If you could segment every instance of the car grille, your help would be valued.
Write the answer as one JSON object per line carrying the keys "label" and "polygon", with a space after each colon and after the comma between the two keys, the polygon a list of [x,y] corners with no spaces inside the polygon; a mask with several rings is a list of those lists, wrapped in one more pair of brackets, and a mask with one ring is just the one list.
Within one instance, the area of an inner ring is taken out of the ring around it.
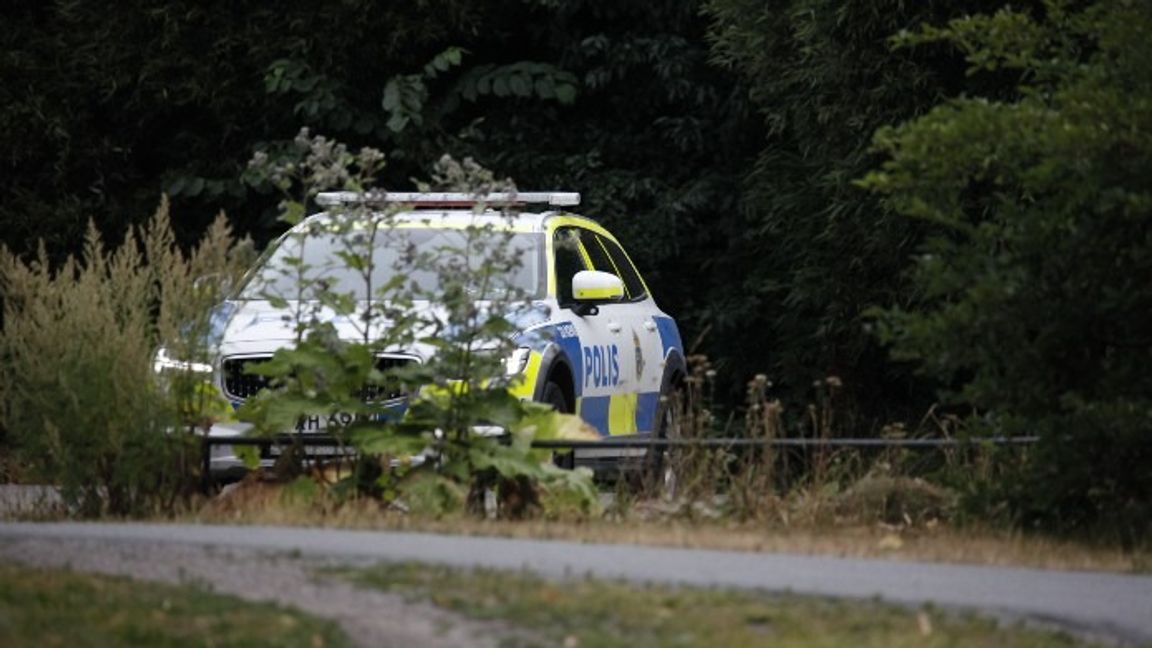
{"label": "car grille", "polygon": [[[270,359],[272,355],[260,355],[225,359],[222,364],[224,392],[231,400],[243,400],[253,396],[268,385],[270,379],[266,376],[249,373],[248,367]],[[403,384],[391,381],[387,384],[379,385],[373,384],[364,386],[360,391],[360,398],[367,402],[378,402],[401,398],[409,395]],[[382,372],[416,362],[415,358],[400,356],[381,356],[377,358],[376,368]]]}

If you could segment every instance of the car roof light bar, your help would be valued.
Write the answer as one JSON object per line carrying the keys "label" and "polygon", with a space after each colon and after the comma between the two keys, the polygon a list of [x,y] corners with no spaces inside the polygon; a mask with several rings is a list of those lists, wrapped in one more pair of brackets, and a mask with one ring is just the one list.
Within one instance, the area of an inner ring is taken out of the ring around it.
{"label": "car roof light bar", "polygon": [[483,194],[476,194],[449,192],[380,192],[368,193],[343,191],[345,192],[324,192],[317,195],[316,202],[322,206],[334,206],[344,204],[379,204],[386,203],[411,204],[417,207],[469,207],[479,203],[506,205],[525,204],[547,204],[551,206],[575,206],[580,204],[580,194],[576,192],[507,192]]}

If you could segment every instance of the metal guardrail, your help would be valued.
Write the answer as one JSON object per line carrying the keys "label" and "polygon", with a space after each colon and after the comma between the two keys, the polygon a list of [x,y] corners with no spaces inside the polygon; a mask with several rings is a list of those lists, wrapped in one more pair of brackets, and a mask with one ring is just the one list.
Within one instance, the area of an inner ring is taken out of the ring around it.
{"label": "metal guardrail", "polygon": [[[740,447],[781,447],[804,448],[819,447],[850,448],[923,449],[988,445],[999,446],[1032,445],[1040,439],[1036,436],[998,437],[977,438],[902,438],[898,439],[880,438],[747,438],[731,437],[676,439],[606,438],[599,440],[572,440],[562,439],[536,440],[531,443],[532,447],[540,449],[611,449],[689,447],[719,448]],[[215,446],[265,446],[297,444],[304,447],[348,445],[346,441],[330,435],[307,434],[303,435],[282,435],[271,437],[203,437],[205,449]]]}
{"label": "metal guardrail", "polygon": [[[721,449],[765,447],[811,449],[834,448],[881,449],[908,449],[921,450],[947,448],[994,446],[1025,446],[1035,444],[1040,438],[1036,436],[998,437],[980,438],[902,438],[898,439],[880,438],[742,438],[734,437],[679,439],[609,438],[598,440],[577,440],[557,439],[532,441],[532,448],[557,450],[600,449],[642,449],[687,447]],[[332,435],[314,434],[299,434],[268,437],[203,437],[203,487],[207,493],[211,478],[211,448],[215,446],[243,446],[267,448],[277,445],[297,445],[301,447],[350,446],[347,442]]]}
{"label": "metal guardrail", "polygon": [[989,445],[1003,446],[1008,445],[1030,445],[1037,441],[1039,437],[1029,436],[1025,437],[993,437],[977,439],[888,439],[866,438],[784,438],[762,439],[736,438],[654,439],[556,440],[540,440],[532,442],[532,447],[544,449],[632,448],[702,447],[707,448],[762,447],[814,448],[827,447],[856,448],[911,448],[921,449]]}

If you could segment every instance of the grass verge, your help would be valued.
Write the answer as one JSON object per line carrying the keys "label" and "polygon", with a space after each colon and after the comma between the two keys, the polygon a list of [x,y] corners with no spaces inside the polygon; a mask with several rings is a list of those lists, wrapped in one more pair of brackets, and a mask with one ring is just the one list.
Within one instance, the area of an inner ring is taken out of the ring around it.
{"label": "grass verge", "polygon": [[1152,571],[1152,553],[1147,549],[1129,550],[1003,530],[953,526],[948,523],[908,525],[791,522],[697,518],[680,515],[641,515],[634,505],[631,514],[616,517],[594,516],[577,520],[532,519],[519,521],[487,520],[465,515],[434,517],[405,514],[384,507],[369,498],[337,503],[325,498],[300,500],[281,484],[252,482],[208,503],[196,512],[176,517],[177,521],[225,524],[257,524],[372,529],[627,544],[875,558],[1054,569],[1139,573]]}
{"label": "grass verge", "polygon": [[925,647],[962,645],[1035,646],[1081,646],[1074,637],[1061,633],[1018,626],[1002,627],[990,619],[926,609],[914,610],[869,601],[851,602],[818,598],[664,586],[645,586],[583,578],[553,581],[523,573],[488,570],[468,570],[416,564],[383,564],[366,570],[342,572],[346,577],[360,584],[391,591],[478,619],[506,621],[546,639],[544,645],[613,647],[662,646],[844,646]]}
{"label": "grass verge", "polygon": [[124,578],[76,573],[65,570],[41,569],[0,563],[0,636],[5,647],[36,646],[157,646],[206,645],[229,646],[349,646],[349,642],[336,625],[272,604],[250,603],[231,596],[214,594],[192,586],[182,587],[136,581]]}

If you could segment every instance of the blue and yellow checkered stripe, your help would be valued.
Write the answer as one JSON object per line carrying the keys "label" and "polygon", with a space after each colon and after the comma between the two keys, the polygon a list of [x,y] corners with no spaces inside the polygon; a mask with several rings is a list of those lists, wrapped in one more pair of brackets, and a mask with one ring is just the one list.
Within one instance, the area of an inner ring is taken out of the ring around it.
{"label": "blue and yellow checkered stripe", "polygon": [[[653,430],[660,394],[656,392],[638,394],[634,393],[624,393],[602,396],[581,396],[580,384],[577,380],[577,395],[576,412],[603,436],[645,433]],[[536,383],[540,379],[541,363],[541,355],[537,352],[531,352],[528,363],[520,379],[510,389],[511,393],[521,398],[531,399],[535,391]]]}
{"label": "blue and yellow checkered stripe", "polygon": [[614,435],[625,435],[649,433],[653,432],[660,395],[657,391],[648,393],[623,393],[606,396],[591,396],[578,399],[578,411],[580,416],[603,436]]}
{"label": "blue and yellow checkered stripe", "polygon": [[[534,347],[520,381],[512,389],[512,393],[525,400],[532,398],[541,375],[542,366],[540,349],[550,342],[557,343],[568,359],[574,372],[575,410],[580,417],[597,430],[600,436],[642,434],[654,432],[660,399],[660,392],[629,392],[600,396],[583,396],[583,359],[580,340],[576,337],[564,337],[558,334],[554,325],[537,328],[530,337],[522,338],[521,343]],[[682,351],[682,343],[674,320],[666,316],[652,317],[658,328],[665,358],[673,350]]]}

